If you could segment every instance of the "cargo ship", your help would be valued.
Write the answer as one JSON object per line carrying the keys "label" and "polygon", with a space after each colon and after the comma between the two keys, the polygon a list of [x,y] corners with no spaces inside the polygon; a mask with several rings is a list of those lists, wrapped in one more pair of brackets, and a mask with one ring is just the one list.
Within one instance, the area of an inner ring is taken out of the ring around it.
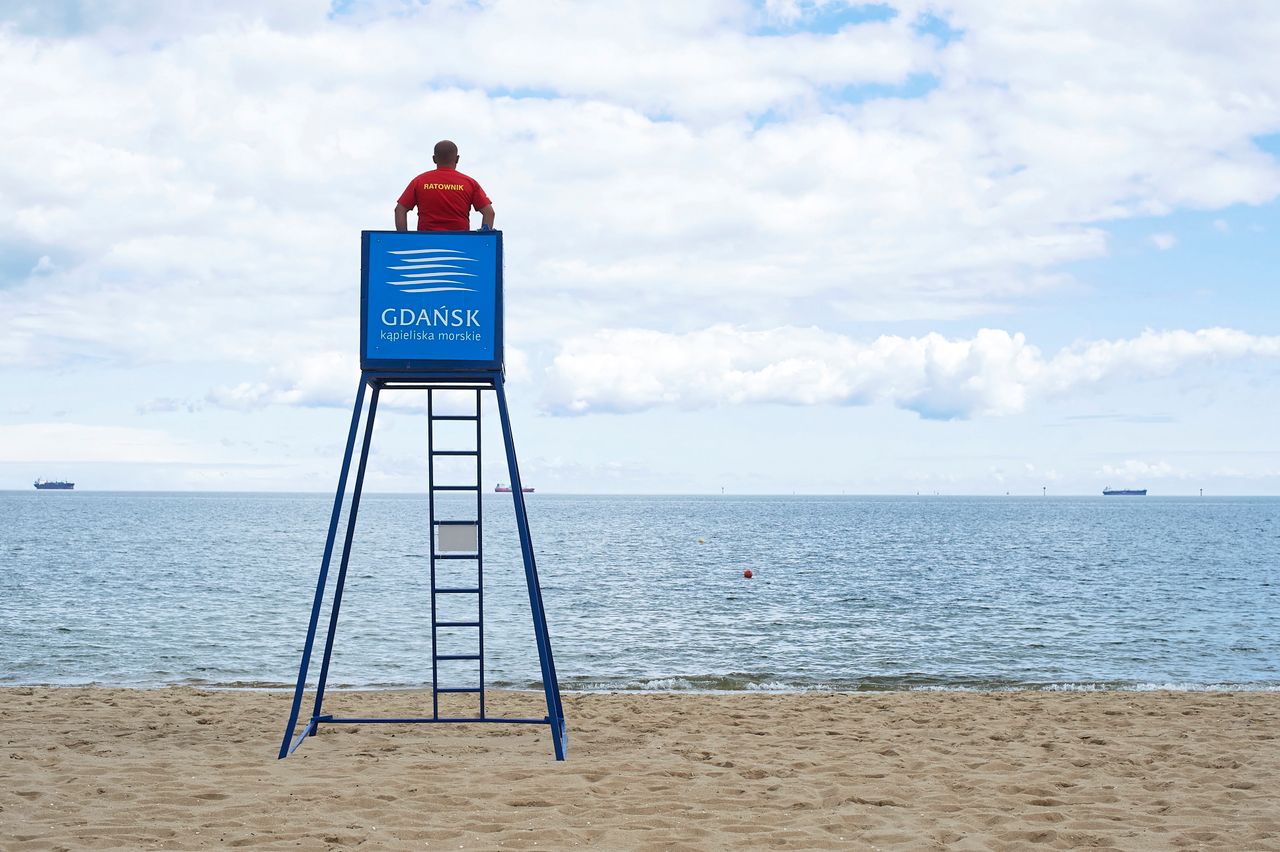
{"label": "cargo ship", "polygon": [[[495,487],[495,493],[512,493],[512,488],[501,483],[498,483]],[[534,493],[535,489],[531,487],[522,487],[521,489],[522,493]]]}
{"label": "cargo ship", "polygon": [[37,479],[33,482],[35,489],[44,490],[70,490],[74,489],[75,483],[66,481],[48,481]]}
{"label": "cargo ship", "polygon": [[1147,489],[1112,489],[1108,486],[1102,492],[1104,496],[1147,496]]}

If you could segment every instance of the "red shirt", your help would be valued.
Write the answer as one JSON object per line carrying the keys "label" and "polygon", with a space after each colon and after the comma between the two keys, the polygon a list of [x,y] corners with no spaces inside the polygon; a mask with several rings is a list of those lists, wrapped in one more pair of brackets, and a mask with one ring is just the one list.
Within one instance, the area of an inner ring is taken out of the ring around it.
{"label": "red shirt", "polygon": [[479,184],[475,180],[451,167],[441,167],[414,177],[398,200],[399,204],[409,209],[418,208],[418,231],[465,231],[470,229],[469,214],[471,208],[479,210],[491,202]]}

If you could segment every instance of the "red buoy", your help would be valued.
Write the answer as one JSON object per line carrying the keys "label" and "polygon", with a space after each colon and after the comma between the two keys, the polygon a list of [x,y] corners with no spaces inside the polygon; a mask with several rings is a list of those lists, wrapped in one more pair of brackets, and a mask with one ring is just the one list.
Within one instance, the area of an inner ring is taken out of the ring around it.
{"label": "red buoy", "polygon": [[746,569],[743,573],[743,577],[747,579],[751,579],[753,577],[753,573],[750,569]]}

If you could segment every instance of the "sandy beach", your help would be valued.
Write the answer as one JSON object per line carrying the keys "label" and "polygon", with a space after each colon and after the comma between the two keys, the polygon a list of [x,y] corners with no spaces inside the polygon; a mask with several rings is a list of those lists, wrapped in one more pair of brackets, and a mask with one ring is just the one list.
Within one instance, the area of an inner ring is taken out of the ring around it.
{"label": "sandy beach", "polygon": [[[1145,693],[569,694],[565,702],[570,728],[569,761],[555,764],[545,729],[525,726],[366,726],[325,728],[285,762],[275,759],[290,697],[284,693],[41,687],[1,689],[0,847],[6,850],[100,848],[641,849],[1193,848],[1280,849],[1280,693]],[[431,699],[417,692],[334,693],[326,711],[375,715],[421,711]],[[489,712],[539,714],[536,694],[492,693]]]}

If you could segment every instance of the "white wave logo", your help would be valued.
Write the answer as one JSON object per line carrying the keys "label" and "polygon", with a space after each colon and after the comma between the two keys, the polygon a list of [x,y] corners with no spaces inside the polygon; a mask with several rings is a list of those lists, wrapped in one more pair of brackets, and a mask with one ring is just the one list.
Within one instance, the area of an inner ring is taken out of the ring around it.
{"label": "white wave logo", "polygon": [[460,250],[446,249],[414,249],[389,251],[395,265],[387,265],[385,269],[399,271],[399,279],[385,282],[405,293],[427,293],[453,291],[476,292],[475,288],[460,286],[466,283],[463,278],[476,277],[475,273],[465,272],[466,267],[458,264],[478,262],[476,258],[466,257]]}

